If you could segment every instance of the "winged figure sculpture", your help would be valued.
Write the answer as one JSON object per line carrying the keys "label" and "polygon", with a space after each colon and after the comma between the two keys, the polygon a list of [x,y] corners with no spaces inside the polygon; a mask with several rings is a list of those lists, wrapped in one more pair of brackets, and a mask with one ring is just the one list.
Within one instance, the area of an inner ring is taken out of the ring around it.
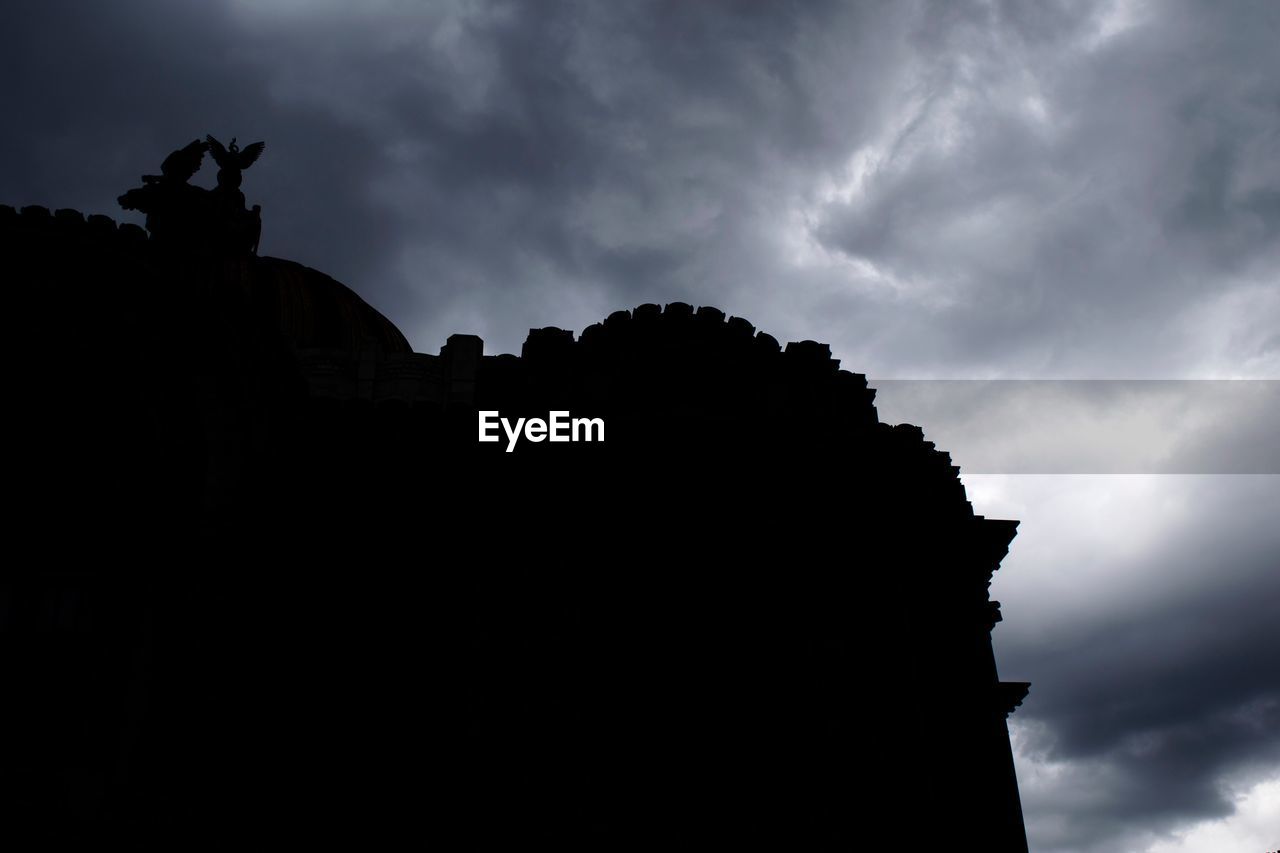
{"label": "winged figure sculpture", "polygon": [[229,145],[225,146],[209,134],[206,138],[208,149],[219,167],[217,178],[217,186],[229,189],[238,189],[241,183],[243,170],[249,168],[258,158],[265,148],[265,142],[261,141],[249,145],[242,149],[238,147],[234,136]]}
{"label": "winged figure sculpture", "polygon": [[161,166],[162,175],[142,175],[143,184],[152,185],[164,180],[180,184],[186,183],[199,170],[205,153],[209,147],[208,143],[197,139],[182,148],[174,151],[165,158]]}

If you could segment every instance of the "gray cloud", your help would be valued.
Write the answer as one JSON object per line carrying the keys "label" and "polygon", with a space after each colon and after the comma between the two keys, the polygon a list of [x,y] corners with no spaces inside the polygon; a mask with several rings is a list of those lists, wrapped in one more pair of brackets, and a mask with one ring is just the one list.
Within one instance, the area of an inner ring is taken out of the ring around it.
{"label": "gray cloud", "polygon": [[388,2],[349,7],[332,4],[119,5],[91,8],[44,4],[8,29],[11,80],[4,107],[30,131],[10,140],[0,187],[9,202],[51,201],[110,211],[115,193],[177,142],[206,131],[268,138],[270,153],[247,188],[267,209],[266,250],[313,263],[354,284],[428,350],[461,328],[487,335],[491,350],[517,349],[527,327],[556,322],[579,329],[619,306],[674,299],[719,304],[785,338],[822,337],[850,364],[875,375],[1068,375],[1074,378],[1268,373],[1278,364],[1273,331],[1280,306],[1270,282],[1280,187],[1278,159],[1273,6],[1121,3],[611,4],[476,4],[418,7]]}
{"label": "gray cloud", "polygon": [[993,634],[1003,677],[1032,679],[1032,694],[1016,714],[1024,806],[1033,840],[1046,850],[1132,851],[1191,821],[1231,816],[1233,791],[1274,773],[1280,760],[1280,633],[1274,615],[1280,605],[1280,533],[1273,522],[1280,510],[1280,476],[1167,476],[1131,477],[969,477],[970,493],[981,508],[1021,518],[1020,532],[993,585],[993,595],[1002,600],[1005,619]]}
{"label": "gray cloud", "polygon": [[[815,233],[829,250],[873,264],[883,274],[918,287],[938,298],[937,327],[923,327],[910,340],[932,340],[933,355],[971,364],[975,354],[998,351],[993,367],[1084,378],[1165,375],[1203,368],[1200,348],[1229,332],[1198,321],[1207,306],[1259,284],[1271,285],[1276,253],[1273,195],[1280,182],[1276,72],[1277,9],[1268,4],[1131,4],[1133,24],[1103,38],[1089,6],[1054,12],[1052,28],[1014,3],[983,6],[983,13],[925,28],[914,103],[907,99],[902,129],[874,147],[852,197],[831,202],[820,215]],[[1228,343],[1231,356],[1254,355],[1267,346],[1261,338]],[[1272,288],[1260,303],[1273,323],[1278,313]]]}
{"label": "gray cloud", "polygon": [[[211,4],[126,3],[110,6],[55,2],[29,6],[0,36],[6,78],[17,83],[0,90],[0,106],[13,128],[3,136],[0,198],[10,205],[38,204],[107,213],[120,220],[141,222],[140,216],[119,210],[114,198],[138,182],[141,172],[154,172],[167,152],[205,134],[268,141],[267,155],[247,176],[246,190],[264,209],[263,252],[299,259],[352,282],[383,282],[384,288],[360,288],[385,310],[399,295],[386,266],[401,233],[398,221],[369,197],[368,184],[382,167],[375,131],[315,105],[280,103],[265,84],[270,63],[290,63],[288,54],[255,54],[247,48],[251,38],[224,9]],[[208,164],[196,181],[212,185],[212,169]]]}
{"label": "gray cloud", "polygon": [[[349,283],[398,323],[419,350],[434,351],[451,332],[479,332],[491,351],[517,350],[528,328],[552,324],[579,329],[616,309],[647,301],[714,304],[784,339],[824,339],[847,367],[881,378],[1275,378],[1280,370],[1280,247],[1280,9],[1273,4],[1184,2],[548,3],[257,2],[76,4],[50,0],[11,12],[1,33],[0,201],[116,213],[114,198],[176,146],[205,133],[268,141],[266,156],[246,175],[245,194],[264,207],[263,251],[309,263]],[[1226,809],[1219,785],[1242,770],[1245,752],[1274,756],[1249,720],[1272,721],[1274,659],[1247,650],[1273,648],[1275,534],[1254,510],[1275,507],[1274,493],[1210,486],[1192,502],[1170,477],[1104,525],[1115,482],[1076,492],[1066,477],[1010,509],[1024,521],[1003,586],[1007,621],[996,633],[1005,672],[1036,682],[1020,732],[1026,752],[1108,781],[1103,785],[1028,787],[1028,820],[1055,849],[1104,851]],[[1180,424],[1171,451],[1212,471],[1223,459],[1222,417]],[[1232,425],[1237,441],[1271,446],[1251,415]],[[1169,514],[1193,502],[1203,518]]]}

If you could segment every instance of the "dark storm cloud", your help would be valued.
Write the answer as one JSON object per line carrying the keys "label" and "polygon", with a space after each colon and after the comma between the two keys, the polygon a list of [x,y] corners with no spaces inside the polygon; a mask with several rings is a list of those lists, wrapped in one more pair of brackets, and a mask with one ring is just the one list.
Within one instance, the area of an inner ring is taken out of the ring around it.
{"label": "dark storm cloud", "polygon": [[269,139],[268,155],[246,188],[266,209],[265,251],[296,257],[352,282],[426,350],[459,329],[483,333],[494,350],[517,348],[527,327],[555,323],[579,329],[614,309],[649,300],[720,304],[780,336],[828,339],[850,367],[878,375],[1038,372],[1079,377],[1209,372],[1245,363],[1255,376],[1277,363],[1272,320],[1280,311],[1264,273],[1275,258],[1280,194],[1274,6],[1116,3],[610,4],[574,3],[360,4],[269,2],[219,4],[39,4],[8,30],[6,113],[26,131],[9,137],[0,189],[9,203],[43,202],[111,210],[114,195],[175,144],[206,131]]}
{"label": "dark storm cloud", "polygon": [[[419,3],[267,0],[223,3],[26,3],[0,29],[4,133],[0,138],[0,201],[116,213],[115,198],[177,146],[203,134],[267,141],[266,155],[246,176],[245,195],[264,208],[263,252],[303,261],[348,282],[397,323],[420,351],[434,351],[453,332],[481,333],[489,351],[517,350],[529,326],[577,328],[643,301],[714,304],[784,339],[828,340],[846,367],[879,377],[1274,378],[1280,367],[1280,299],[1275,278],[1280,246],[1280,6],[1271,3],[1013,2],[722,3]],[[1116,572],[1081,592],[1054,586],[1082,570],[1054,557],[1080,539],[1102,487],[1065,505],[1047,488],[1036,504],[1082,517],[1078,529],[1027,510],[1014,553],[1053,567],[1020,595],[1004,594],[1008,622],[996,633],[1005,672],[1036,682],[1024,709],[1028,749],[1062,762],[1069,780],[1094,770],[1108,785],[1029,789],[1028,821],[1047,846],[1099,851],[1224,810],[1219,785],[1243,767],[1244,749],[1272,756],[1249,722],[1271,720],[1265,674],[1276,662],[1247,648],[1273,649],[1274,574],[1261,571],[1278,551],[1272,528],[1240,508],[1247,491],[1209,490],[1204,522],[1138,562],[1118,557],[1165,503],[1158,494],[1127,509],[1126,532],[1089,559]],[[1212,469],[1224,444],[1203,431],[1231,428],[1239,441],[1270,447],[1245,405],[1237,414],[1179,421],[1171,450]],[[1013,442],[1030,423],[1010,407],[997,423]],[[1220,590],[1185,580],[1210,564]],[[1274,489],[1250,504],[1275,508]],[[1080,594],[1098,606],[1067,607]]]}
{"label": "dark storm cloud", "polygon": [[[1277,317],[1273,272],[1277,253],[1274,196],[1279,187],[1280,57],[1272,48],[1280,31],[1280,9],[1273,4],[1126,4],[1136,21],[1115,20],[1113,35],[1081,26],[1088,12],[1022,14],[1036,4],[984,4],[979,12],[923,28],[918,103],[908,109],[903,129],[879,148],[852,199],[832,202],[819,220],[818,235],[828,249],[869,263],[900,280],[928,282],[943,298],[944,328],[919,325],[911,341],[933,341],[934,356],[969,361],[997,346],[1003,370],[1013,361],[1077,377],[1157,375],[1203,367],[1196,342],[1228,336],[1207,309],[1233,291],[1265,285],[1257,307],[1273,320]],[[1263,327],[1228,344],[1233,359],[1275,354]]]}
{"label": "dark storm cloud", "polygon": [[[0,202],[14,205],[37,204],[106,213],[122,221],[142,219],[119,209],[115,196],[139,182],[139,174],[158,171],[159,162],[172,149],[209,132],[227,142],[234,135],[243,143],[262,138],[269,142],[265,157],[246,177],[249,199],[264,206],[263,252],[295,258],[345,279],[393,280],[381,272],[398,236],[396,220],[369,200],[366,186],[381,166],[381,151],[370,130],[316,106],[277,103],[265,84],[272,64],[291,61],[284,55],[252,52],[245,32],[225,10],[213,4],[132,3],[98,4],[51,2],[27,5],[0,33],[0,53],[7,82],[0,95],[7,128],[0,150]],[[385,309],[396,293],[392,286],[384,293],[367,294]],[[212,185],[213,167],[209,159],[195,182]]]}
{"label": "dark storm cloud", "polygon": [[1143,850],[1155,838],[1195,820],[1229,817],[1235,791],[1274,774],[1280,763],[1280,627],[1274,616],[1280,606],[1280,478],[1273,476],[1130,477],[1008,477],[1005,485],[1023,501],[1021,530],[992,590],[1004,601],[1006,618],[994,634],[1002,676],[1033,679],[1032,694],[1013,718],[1023,756],[1021,781],[1028,826],[1043,850]]}
{"label": "dark storm cloud", "polygon": [[[231,7],[240,32],[234,55],[251,68],[276,107],[306,107],[364,128],[381,159],[374,171],[360,169],[366,203],[395,213],[396,245],[380,257],[395,268],[353,283],[373,295],[396,294],[394,316],[421,348],[435,348],[449,332],[465,329],[485,334],[492,349],[517,348],[529,326],[556,322],[579,329],[618,307],[649,300],[715,301],[741,313],[752,306],[737,290],[772,282],[761,270],[761,231],[817,169],[845,158],[849,139],[874,123],[890,95],[878,85],[893,74],[901,43],[880,37],[879,27],[904,27],[897,5],[667,4],[583,4],[475,4],[410,11],[396,3],[351,10],[329,5],[244,4]],[[329,214],[344,221],[364,215],[339,187],[330,191]],[[308,143],[329,155],[330,142],[321,136]],[[274,207],[297,205],[285,196]]]}

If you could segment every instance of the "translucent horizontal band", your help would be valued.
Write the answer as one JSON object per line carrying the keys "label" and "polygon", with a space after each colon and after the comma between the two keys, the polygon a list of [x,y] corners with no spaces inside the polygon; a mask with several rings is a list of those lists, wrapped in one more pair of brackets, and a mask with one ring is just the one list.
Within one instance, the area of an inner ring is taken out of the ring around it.
{"label": "translucent horizontal band", "polygon": [[881,422],[917,424],[938,449],[947,451],[964,474],[1280,474],[1280,380],[870,380],[877,392],[875,400]]}

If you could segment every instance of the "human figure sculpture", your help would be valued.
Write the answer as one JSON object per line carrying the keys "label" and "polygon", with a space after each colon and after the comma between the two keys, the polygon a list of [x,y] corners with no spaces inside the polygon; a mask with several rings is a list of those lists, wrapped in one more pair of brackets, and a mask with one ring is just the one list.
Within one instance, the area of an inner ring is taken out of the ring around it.
{"label": "human figure sculpture", "polygon": [[206,191],[189,183],[190,178],[200,169],[207,146],[202,140],[194,140],[187,145],[169,154],[161,164],[161,175],[141,175],[143,186],[130,190],[118,198],[119,205],[128,210],[138,210],[146,215],[145,227],[158,242],[174,245],[187,245],[198,241],[202,229],[201,223],[207,216]]}
{"label": "human figure sculpture", "polygon": [[265,142],[260,141],[239,149],[235,136],[225,148],[214,136],[206,135],[206,141],[208,149],[219,168],[216,187],[213,191],[215,205],[221,211],[220,224],[226,232],[225,237],[231,243],[256,254],[261,229],[260,206],[256,205],[250,210],[246,209],[245,198],[240,188],[244,171],[255,162],[265,149]]}
{"label": "human figure sculpture", "polygon": [[[126,210],[137,210],[146,214],[146,227],[153,240],[166,248],[206,255],[256,254],[261,232],[260,204],[248,210],[240,187],[243,171],[259,158],[266,145],[260,141],[240,150],[234,138],[228,148],[211,136],[204,141],[195,140],[167,156],[161,166],[161,175],[141,175],[143,186],[131,189],[117,199]],[[189,183],[190,178],[200,169],[205,152],[211,152],[219,166],[217,185],[212,191]]]}

